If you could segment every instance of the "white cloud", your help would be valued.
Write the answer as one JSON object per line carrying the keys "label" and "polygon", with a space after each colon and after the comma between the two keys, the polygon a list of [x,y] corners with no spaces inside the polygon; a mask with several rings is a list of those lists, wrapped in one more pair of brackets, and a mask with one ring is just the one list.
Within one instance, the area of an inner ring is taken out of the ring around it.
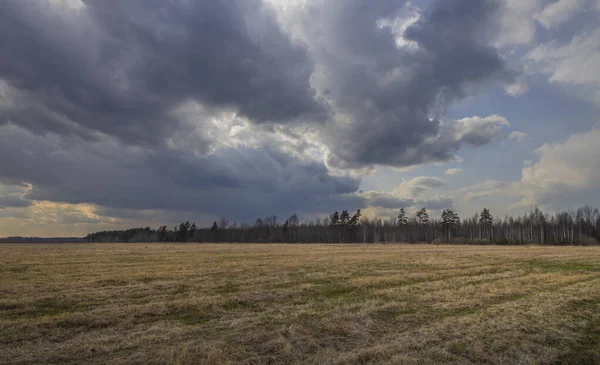
{"label": "white cloud", "polygon": [[518,81],[512,84],[505,87],[505,90],[508,95],[515,96],[519,96],[527,92],[529,88],[527,84],[523,78],[520,78]]}
{"label": "white cloud", "polygon": [[504,117],[497,115],[492,115],[484,118],[477,116],[457,120],[454,127],[455,129],[455,137],[456,139],[475,146],[482,145],[494,139],[499,133],[503,126],[509,126],[510,124]]}
{"label": "white cloud", "polygon": [[507,181],[489,180],[460,189],[453,193],[463,196],[465,202],[486,198],[486,204],[494,200],[501,210],[507,210],[511,212],[526,210],[534,206],[539,206],[548,210],[565,209],[569,207],[575,207],[587,204],[596,205],[600,204],[600,151],[597,147],[600,136],[600,128],[595,128],[587,132],[574,134],[563,141],[545,144],[536,150],[538,161],[524,161],[521,179],[516,181]]}
{"label": "white cloud", "polygon": [[414,49],[418,48],[418,43],[405,38],[405,33],[408,28],[419,20],[421,16],[419,12],[409,7],[408,9],[409,13],[407,16],[401,18],[393,19],[382,19],[378,22],[378,26],[382,28],[385,27],[389,27],[395,35],[396,39],[396,45],[400,48]]}
{"label": "white cloud", "polygon": [[571,86],[577,86],[581,88],[579,92],[595,103],[600,104],[600,27],[592,32],[575,36],[568,44],[560,45],[555,41],[541,44],[528,53],[526,57],[529,62],[527,67],[530,72],[540,72],[548,75],[550,82]]}
{"label": "white cloud", "polygon": [[600,10],[600,0],[506,0],[504,11],[501,21],[501,30],[496,41],[497,45],[503,47],[525,45],[532,43],[536,38],[536,27],[538,23],[546,29],[557,27],[563,24],[569,20],[579,12],[590,10]]}
{"label": "white cloud", "polygon": [[462,172],[462,169],[458,168],[450,168],[445,171],[445,175],[456,175]]}
{"label": "white cloud", "polygon": [[539,13],[535,17],[543,27],[547,29],[561,24],[568,20],[572,16],[579,11],[584,10],[586,0],[559,0],[548,5]]}
{"label": "white cloud", "polygon": [[533,15],[540,9],[540,0],[507,0],[505,10],[502,19],[502,28],[497,40],[498,46],[505,46],[526,44],[532,41],[535,35],[535,22]]}
{"label": "white cloud", "polygon": [[562,142],[545,144],[536,150],[539,157],[539,161],[523,168],[520,186],[524,195],[521,204],[543,204],[557,206],[562,202],[569,200],[571,204],[577,203],[581,204],[589,202],[598,203],[600,199],[600,151],[597,147],[600,140],[600,128],[595,128],[587,132],[574,134]]}
{"label": "white cloud", "polygon": [[50,0],[50,4],[55,7],[58,8],[73,10],[77,10],[83,8],[85,5],[83,1],[79,0]]}
{"label": "white cloud", "polygon": [[510,196],[514,195],[515,191],[513,188],[515,183],[511,182],[494,180],[488,180],[460,189],[455,193],[460,193],[464,194],[464,199],[467,201],[475,200],[483,198],[495,196],[495,195]]}
{"label": "white cloud", "polygon": [[445,195],[433,192],[437,189],[442,188],[445,184],[444,180],[435,177],[423,176],[419,176],[410,180],[406,180],[396,187],[392,192],[378,191],[373,190],[359,193],[358,195],[365,199],[366,208],[364,209],[365,215],[370,218],[378,218],[395,217],[399,208],[405,208],[408,214],[414,214],[418,208],[425,207],[431,211],[437,211],[454,206],[454,196]]}
{"label": "white cloud", "polygon": [[514,131],[509,135],[508,139],[512,141],[522,142],[520,141],[522,141],[528,136],[527,133],[519,131]]}
{"label": "white cloud", "polygon": [[393,190],[393,194],[396,196],[409,198],[419,196],[424,192],[430,189],[440,187],[445,184],[444,180],[434,177],[423,176],[419,176],[407,181],[403,181],[400,185]]}
{"label": "white cloud", "polygon": [[365,204],[369,207],[376,207],[380,209],[392,209],[407,208],[426,205],[433,210],[452,205],[452,197],[442,196],[438,194],[427,194],[429,191],[445,186],[445,181],[439,178],[426,176],[420,176],[409,180],[405,180],[391,192],[372,190],[358,193],[358,195],[365,199]]}

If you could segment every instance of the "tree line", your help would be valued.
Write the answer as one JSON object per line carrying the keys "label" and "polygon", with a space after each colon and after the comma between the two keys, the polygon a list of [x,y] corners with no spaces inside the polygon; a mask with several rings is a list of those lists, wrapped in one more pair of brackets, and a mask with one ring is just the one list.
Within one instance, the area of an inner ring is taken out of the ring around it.
{"label": "tree line", "polygon": [[103,231],[90,234],[85,237],[86,242],[228,242],[251,243],[398,243],[497,244],[588,245],[598,244],[600,240],[600,214],[598,209],[590,206],[585,206],[574,211],[565,211],[550,215],[537,208],[522,216],[501,218],[493,216],[489,209],[485,208],[481,213],[462,219],[451,209],[443,210],[440,218],[431,218],[425,207],[417,211],[415,215],[409,216],[404,209],[400,209],[397,216],[387,219],[368,219],[361,216],[361,209],[352,214],[346,210],[336,211],[325,218],[301,222],[296,213],[281,222],[275,215],[257,219],[254,223],[231,224],[224,218],[214,222],[211,227],[199,228],[194,223],[184,222],[170,229],[166,225],[153,230],[149,227],[124,230]]}

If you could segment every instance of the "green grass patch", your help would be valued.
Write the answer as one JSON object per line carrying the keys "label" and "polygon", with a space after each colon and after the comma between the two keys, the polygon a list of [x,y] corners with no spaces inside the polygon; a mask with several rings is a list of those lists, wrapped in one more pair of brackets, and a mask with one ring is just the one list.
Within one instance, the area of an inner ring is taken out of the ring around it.
{"label": "green grass patch", "polygon": [[580,262],[556,261],[535,260],[531,260],[526,262],[522,264],[522,267],[535,270],[549,272],[565,271],[586,272],[600,272],[600,264]]}

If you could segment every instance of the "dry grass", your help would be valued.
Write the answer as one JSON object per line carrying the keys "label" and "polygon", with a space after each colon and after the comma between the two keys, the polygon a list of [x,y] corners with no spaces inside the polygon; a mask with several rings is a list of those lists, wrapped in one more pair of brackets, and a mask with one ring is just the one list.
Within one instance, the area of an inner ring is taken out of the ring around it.
{"label": "dry grass", "polygon": [[94,245],[0,245],[0,364],[97,363],[126,364],[359,364],[600,364],[600,248],[546,247],[494,247],[311,245],[98,244]]}

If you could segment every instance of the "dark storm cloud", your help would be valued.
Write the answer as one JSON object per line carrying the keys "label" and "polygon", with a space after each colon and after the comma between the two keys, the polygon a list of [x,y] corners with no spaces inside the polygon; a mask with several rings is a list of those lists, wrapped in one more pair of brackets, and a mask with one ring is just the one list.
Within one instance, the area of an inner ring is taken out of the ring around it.
{"label": "dark storm cloud", "polygon": [[483,0],[436,1],[404,34],[404,42],[412,42],[416,47],[397,47],[396,42],[399,35],[392,25],[385,25],[385,20],[392,24],[399,15],[404,1],[370,1],[351,0],[326,2],[321,12],[314,11],[308,14],[320,14],[319,23],[326,24],[321,28],[306,22],[306,37],[311,53],[324,70],[316,82],[336,111],[338,120],[332,124],[327,139],[332,149],[329,162],[337,167],[357,167],[373,164],[405,166],[427,162],[448,160],[462,146],[473,142],[456,135],[452,122],[443,125],[440,121],[449,107],[456,101],[492,85],[505,86],[514,82],[517,74],[509,70],[496,49],[492,46],[502,9],[499,1]]}
{"label": "dark storm cloud", "polygon": [[54,6],[45,1],[25,0],[2,1],[0,18],[0,79],[4,79],[12,91],[3,97],[16,101],[0,108],[0,124],[10,121],[36,132],[53,131],[60,134],[74,134],[94,139],[93,131],[100,131],[130,142],[159,141],[178,127],[169,111],[181,102],[192,99],[207,105],[232,108],[256,123],[283,122],[303,116],[314,118],[324,113],[324,107],[316,101],[308,81],[313,67],[304,49],[291,43],[259,0],[173,1],[120,1],[110,0],[86,1],[82,8],[75,10]]}
{"label": "dark storm cloud", "polygon": [[362,206],[363,199],[347,194],[358,190],[359,180],[351,178],[330,176],[322,164],[298,160],[272,146],[263,149],[233,148],[221,149],[215,153],[201,159],[167,150],[154,150],[126,147],[121,144],[105,141],[89,143],[72,136],[64,149],[58,148],[53,137],[33,135],[25,130],[14,126],[0,127],[0,148],[0,181],[12,183],[26,181],[34,186],[24,197],[33,200],[46,200],[73,203],[93,203],[110,208],[147,210],[156,209],[208,213],[240,220],[271,214],[284,215],[293,212],[310,212],[329,211],[331,206],[345,206],[352,209]]}
{"label": "dark storm cloud", "polygon": [[6,208],[23,207],[27,207],[31,205],[32,203],[30,200],[24,199],[20,196],[10,195],[0,195],[0,209]]}
{"label": "dark storm cloud", "polygon": [[[356,178],[332,176],[324,163],[311,160],[304,151],[317,145],[329,150],[329,164],[338,167],[360,167],[373,164],[404,166],[449,159],[464,144],[482,145],[495,137],[496,129],[475,124],[439,123],[449,105],[489,85],[503,85],[515,79],[491,44],[498,11],[495,1],[438,1],[403,35],[419,47],[412,49],[396,47],[397,33],[383,23],[405,15],[404,0],[335,0],[307,3],[304,16],[287,23],[260,0],[223,0],[197,1],[175,0],[87,0],[77,10],[55,5],[50,1],[0,0],[0,184],[33,184],[23,199],[76,203],[94,203],[109,211],[163,210],[195,212],[241,220],[272,214],[327,212],[333,207],[354,210],[370,203],[391,208],[410,201],[382,194],[368,198],[355,193],[361,182]],[[236,127],[244,128],[248,138],[262,141],[256,144],[233,138],[232,128],[222,132],[227,114],[237,114]],[[306,122],[313,128],[308,138],[292,128]],[[285,139],[294,139],[297,152],[284,147]],[[285,131],[283,138],[273,125]]]}
{"label": "dark storm cloud", "polygon": [[30,200],[23,197],[28,192],[31,187],[29,184],[14,184],[4,185],[0,184],[0,209],[9,208],[22,208],[30,206],[34,203]]}

